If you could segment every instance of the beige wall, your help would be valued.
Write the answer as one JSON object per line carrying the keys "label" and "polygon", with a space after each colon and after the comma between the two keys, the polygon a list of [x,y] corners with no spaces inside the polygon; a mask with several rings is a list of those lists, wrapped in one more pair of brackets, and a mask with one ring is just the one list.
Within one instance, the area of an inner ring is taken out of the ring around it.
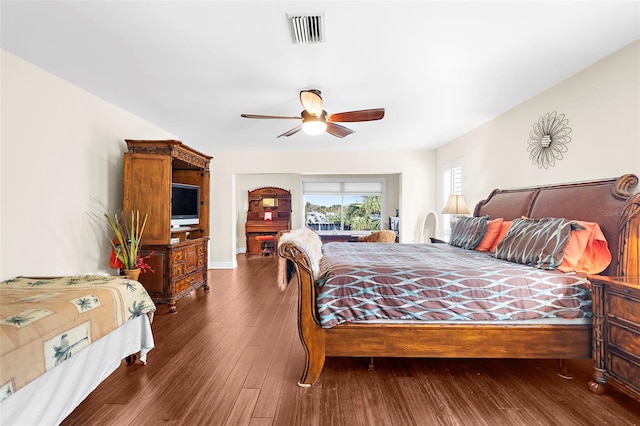
{"label": "beige wall", "polygon": [[[463,193],[470,207],[486,197],[493,188],[509,188],[551,183],[570,182],[613,177],[628,173],[640,174],[640,40],[628,46],[566,80],[468,133],[437,150],[438,190],[437,205],[443,205],[441,174],[443,165],[463,156],[465,176]],[[541,169],[531,163],[527,149],[529,134],[538,118],[551,111],[565,115],[569,122],[571,141],[567,146],[568,150],[563,159],[556,162],[555,168]]]}
{"label": "beige wall", "polygon": [[101,203],[116,211],[122,205],[122,155],[126,148],[124,138],[172,138],[171,134],[64,81],[3,50],[0,58],[2,66],[1,81],[0,208],[0,280],[19,275],[70,275],[97,271],[114,272],[108,268],[109,244],[105,232],[101,232],[89,215]]}
{"label": "beige wall", "polygon": [[[209,266],[213,268],[226,268],[236,266],[235,254],[245,247],[243,223],[246,214],[247,190],[262,186],[276,186],[292,190],[293,208],[299,201],[300,176],[328,174],[332,175],[395,175],[396,183],[389,177],[392,186],[397,186],[398,195],[393,197],[397,202],[393,209],[399,208],[401,217],[401,236],[403,243],[416,241],[423,214],[434,209],[435,167],[435,150],[418,151],[395,151],[391,154],[383,151],[358,152],[222,152],[213,154],[212,167],[212,237]],[[293,227],[300,226],[299,217],[294,214]]]}

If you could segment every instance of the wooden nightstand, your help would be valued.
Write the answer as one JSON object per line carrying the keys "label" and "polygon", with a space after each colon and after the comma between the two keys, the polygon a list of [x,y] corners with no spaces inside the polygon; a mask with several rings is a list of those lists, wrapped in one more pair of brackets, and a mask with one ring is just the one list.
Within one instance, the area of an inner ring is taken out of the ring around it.
{"label": "wooden nightstand", "polygon": [[604,385],[609,381],[619,389],[640,400],[640,277],[617,277],[589,276],[592,285],[594,381],[589,383],[589,387],[592,392],[599,394],[604,393]]}

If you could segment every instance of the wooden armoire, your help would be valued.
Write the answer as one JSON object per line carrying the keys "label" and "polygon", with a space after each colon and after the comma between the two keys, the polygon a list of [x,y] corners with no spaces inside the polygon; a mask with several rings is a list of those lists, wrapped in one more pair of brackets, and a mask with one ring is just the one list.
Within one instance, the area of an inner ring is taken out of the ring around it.
{"label": "wooden armoire", "polygon": [[[148,272],[141,274],[139,279],[155,302],[168,304],[170,313],[176,313],[176,300],[199,287],[208,290],[207,274],[210,206],[210,179],[209,164],[212,157],[199,152],[176,140],[126,140],[128,151],[124,155],[124,188],[123,213],[139,210],[141,215],[147,214],[148,218],[142,239],[141,256],[150,256],[147,262],[155,272]],[[175,229],[171,228],[172,202],[172,182],[198,186],[200,196],[199,223]]]}

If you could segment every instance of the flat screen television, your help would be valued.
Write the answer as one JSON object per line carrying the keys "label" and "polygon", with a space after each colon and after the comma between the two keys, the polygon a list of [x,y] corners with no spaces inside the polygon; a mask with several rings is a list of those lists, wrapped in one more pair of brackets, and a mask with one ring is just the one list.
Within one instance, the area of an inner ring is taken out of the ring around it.
{"label": "flat screen television", "polygon": [[172,183],[171,214],[171,228],[178,228],[182,226],[195,225],[199,225],[200,199],[200,186],[177,183]]}

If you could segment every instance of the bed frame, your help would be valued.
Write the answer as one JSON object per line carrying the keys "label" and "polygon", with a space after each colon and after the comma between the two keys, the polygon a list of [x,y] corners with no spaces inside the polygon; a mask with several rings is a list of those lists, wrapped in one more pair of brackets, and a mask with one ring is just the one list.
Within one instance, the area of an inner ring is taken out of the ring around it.
{"label": "bed frame", "polygon": [[[418,357],[441,358],[510,358],[557,359],[562,370],[564,359],[587,359],[592,357],[592,325],[549,325],[429,324],[370,324],[354,323],[342,324],[329,329],[323,329],[316,315],[314,277],[310,260],[304,250],[289,241],[278,246],[279,255],[293,263],[299,286],[298,319],[299,335],[306,354],[306,363],[298,385],[310,386],[318,380],[324,365],[325,357]],[[638,177],[630,173],[618,178],[574,183],[492,191],[488,198],[478,203],[474,211],[474,216],[488,215],[509,220],[523,216],[532,218],[561,217],[598,223],[607,239],[613,260],[602,275],[640,276],[640,240],[640,194],[632,194],[629,190],[638,184]]]}

